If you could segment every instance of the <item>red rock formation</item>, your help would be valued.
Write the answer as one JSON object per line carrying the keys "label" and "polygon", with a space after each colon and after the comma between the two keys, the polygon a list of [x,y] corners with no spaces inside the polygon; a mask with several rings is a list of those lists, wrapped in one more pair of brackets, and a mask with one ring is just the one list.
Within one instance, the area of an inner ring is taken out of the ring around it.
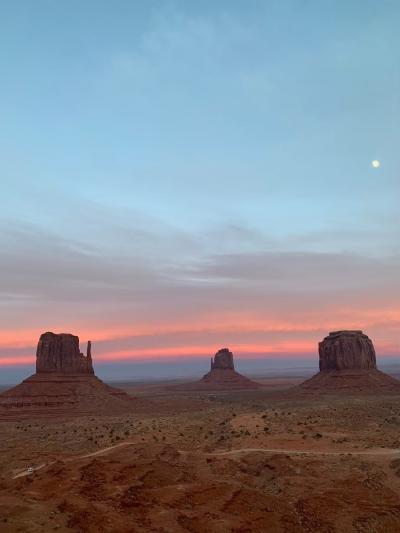
{"label": "red rock formation", "polygon": [[222,348],[214,355],[214,361],[211,357],[211,370],[219,368],[220,369],[229,369],[234,370],[233,355],[231,351],[227,348]]}
{"label": "red rock formation", "polygon": [[375,351],[372,341],[361,330],[344,330],[331,332],[319,345],[319,364],[320,372],[300,385],[301,390],[320,393],[349,392],[364,392],[368,393],[387,392],[400,392],[400,382],[377,369]]}
{"label": "red rock formation", "polygon": [[41,335],[38,343],[36,355],[36,373],[58,372],[66,374],[94,374],[91,357],[91,341],[88,342],[87,357],[80,352],[79,343],[79,337],[66,333],[56,334],[48,332]]}
{"label": "red rock formation", "polygon": [[211,360],[211,369],[200,381],[179,386],[174,388],[189,390],[222,390],[245,389],[255,389],[260,387],[260,384],[253,381],[240,374],[234,370],[233,354],[232,354],[227,347],[219,350]]}
{"label": "red rock formation", "polygon": [[376,357],[373,344],[369,337],[359,330],[332,331],[319,345],[319,367],[321,371],[352,369],[376,369]]}
{"label": "red rock formation", "polygon": [[100,412],[117,412],[129,409],[132,405],[130,397],[122,391],[108,386],[94,375],[91,353],[91,341],[88,342],[87,355],[83,355],[79,349],[79,337],[69,334],[56,334],[48,332],[41,335],[37,348],[36,373],[25,380],[19,385],[5,392],[0,395],[0,418],[14,416],[18,417],[51,415]]}

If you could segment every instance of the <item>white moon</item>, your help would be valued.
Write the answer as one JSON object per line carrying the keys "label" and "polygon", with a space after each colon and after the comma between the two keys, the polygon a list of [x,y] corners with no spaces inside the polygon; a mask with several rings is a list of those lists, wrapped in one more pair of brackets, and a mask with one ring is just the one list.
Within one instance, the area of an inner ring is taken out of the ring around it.
{"label": "white moon", "polygon": [[373,168],[379,168],[381,164],[379,160],[373,160],[372,163],[371,162]]}

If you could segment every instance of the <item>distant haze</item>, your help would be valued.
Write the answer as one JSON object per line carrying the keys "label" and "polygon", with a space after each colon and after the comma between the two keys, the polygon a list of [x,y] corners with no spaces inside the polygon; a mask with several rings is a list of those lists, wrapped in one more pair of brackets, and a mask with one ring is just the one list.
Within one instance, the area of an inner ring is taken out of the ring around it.
{"label": "distant haze", "polygon": [[382,356],[396,358],[400,352],[400,153],[399,149],[400,101],[400,2],[389,0],[319,1],[182,1],[54,2],[39,0],[32,2],[3,2],[0,8],[1,131],[0,154],[0,380],[22,377],[22,368],[33,368],[36,343],[42,331],[68,332],[80,335],[82,352],[90,338],[98,374],[116,378],[124,373],[157,376],[207,371],[207,361],[219,347],[229,346],[245,370],[252,359],[267,367],[273,359],[317,361],[317,343],[332,329],[364,329]]}
{"label": "distant haze", "polygon": [[[97,376],[106,381],[134,382],[143,381],[172,380],[178,379],[191,380],[198,379],[210,370],[210,360],[206,358],[192,358],[188,359],[154,360],[143,362],[132,361],[123,363],[119,362],[95,364],[95,371]],[[235,359],[235,369],[244,374],[256,377],[281,376],[293,376],[306,377],[318,371],[318,359],[301,357],[297,358],[283,357],[274,357],[265,359]],[[32,374],[35,370],[33,365],[23,365],[16,367],[3,367],[0,376],[0,385],[13,385]],[[378,358],[378,367],[383,370],[396,375],[400,375],[400,356],[396,358]]]}

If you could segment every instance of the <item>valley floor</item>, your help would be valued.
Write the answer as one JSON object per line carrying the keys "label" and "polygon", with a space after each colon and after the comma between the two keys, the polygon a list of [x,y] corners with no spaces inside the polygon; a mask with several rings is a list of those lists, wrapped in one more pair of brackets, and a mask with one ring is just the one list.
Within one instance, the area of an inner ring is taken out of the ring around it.
{"label": "valley floor", "polygon": [[137,398],[137,410],[118,416],[44,417],[32,416],[31,420],[6,420],[0,422],[0,529],[1,533],[20,532],[183,532],[249,532],[388,533],[400,531],[400,396],[302,397],[285,390],[281,377],[278,388],[270,383],[262,390],[209,393],[180,392],[161,384],[137,387],[126,385],[125,390]]}

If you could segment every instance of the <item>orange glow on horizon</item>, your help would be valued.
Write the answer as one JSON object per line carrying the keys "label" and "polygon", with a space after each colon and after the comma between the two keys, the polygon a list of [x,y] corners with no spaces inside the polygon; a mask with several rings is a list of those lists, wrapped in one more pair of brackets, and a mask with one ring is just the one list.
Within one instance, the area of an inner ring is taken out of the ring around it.
{"label": "orange glow on horizon", "polygon": [[[114,361],[131,359],[134,360],[159,359],[164,359],[186,356],[188,359],[192,357],[199,356],[212,357],[221,346],[214,345],[187,346],[126,350],[116,351],[98,355],[95,360],[102,361]],[[293,343],[280,343],[265,345],[241,344],[231,344],[227,347],[234,352],[235,357],[242,357],[245,353],[248,358],[248,354],[254,355],[258,357],[265,355],[279,353],[290,353],[295,356],[299,354],[312,353],[315,352],[315,344],[311,342]]]}
{"label": "orange glow on horizon", "polygon": [[33,356],[17,356],[13,357],[10,357],[0,358],[0,367],[3,366],[17,366],[35,364],[36,360],[37,359]]}
{"label": "orange glow on horizon", "polygon": [[[276,318],[248,312],[226,312],[218,316],[214,313],[206,313],[199,317],[178,322],[171,319],[167,322],[142,323],[131,325],[126,323],[104,327],[100,324],[78,326],[75,322],[60,326],[54,325],[47,329],[56,332],[71,332],[79,336],[83,346],[90,338],[94,343],[94,361],[143,361],[147,359],[155,359],[203,357],[211,357],[224,342],[214,338],[227,339],[227,343],[237,357],[268,357],[272,354],[287,354],[288,358],[307,354],[311,357],[318,357],[318,342],[331,331],[339,329],[362,329],[368,334],[373,330],[371,337],[380,355],[400,353],[400,346],[397,340],[397,333],[400,329],[400,309],[374,309],[358,310],[346,308],[338,310],[327,310],[322,313],[312,312],[305,314],[302,320],[291,318]],[[4,354],[0,359],[0,366],[34,364],[37,341],[44,328],[0,330],[0,348]],[[7,349],[13,350],[17,348],[26,353],[12,356],[6,353]],[[238,337],[241,333],[246,334],[246,343],[238,342]],[[101,342],[115,342],[115,347],[102,347]],[[158,347],[146,347],[146,336],[151,344],[157,343]],[[135,346],[135,338],[139,338],[143,348]],[[258,336],[253,343],[249,338],[251,333]],[[118,348],[119,340],[124,342],[124,347]],[[109,320],[118,320],[118,317],[111,316]],[[260,338],[265,333],[266,339]],[[284,339],[291,334],[291,339]],[[231,332],[237,340],[232,339]],[[125,348],[131,344],[133,348]]]}
{"label": "orange glow on horizon", "polygon": [[[212,313],[197,319],[193,322],[141,324],[105,327],[94,325],[89,327],[73,324],[58,326],[54,325],[45,331],[54,331],[55,333],[70,332],[78,335],[82,343],[90,340],[101,342],[143,336],[151,336],[175,334],[180,335],[194,333],[213,333],[233,331],[247,333],[255,332],[262,333],[294,333],[327,332],[339,329],[367,329],[382,324],[390,328],[400,328],[400,309],[388,310],[367,310],[357,311],[350,309],[326,313],[329,317],[325,318],[319,314],[299,320],[290,319],[280,320],[269,317],[254,316],[250,313],[226,313],[222,316],[215,317]],[[0,348],[18,348],[32,346],[36,346],[39,337],[46,329],[12,329],[0,331]],[[355,314],[358,318],[354,319]]]}
{"label": "orange glow on horizon", "polygon": [[[208,358],[214,355],[221,346],[214,345],[186,346],[140,349],[122,350],[118,351],[101,353],[97,355],[93,354],[94,364],[97,361],[107,362],[132,360],[133,361],[142,361],[154,359],[172,359],[184,357],[188,359],[195,357],[203,356]],[[290,353],[294,356],[315,352],[315,344],[310,342],[294,343],[289,342],[264,345],[242,344],[230,344],[229,348],[233,351],[236,357],[241,357],[245,354],[245,358],[250,354],[256,356],[257,358],[277,353]],[[0,366],[21,365],[35,363],[35,356],[19,356],[0,358]]]}
{"label": "orange glow on horizon", "polygon": [[[94,363],[99,362],[145,361],[160,360],[189,359],[197,357],[203,357],[207,360],[214,355],[218,349],[222,347],[215,344],[210,345],[186,346],[177,346],[157,348],[133,349],[110,351],[93,355]],[[269,358],[276,355],[281,355],[294,358],[299,357],[313,358],[318,359],[318,345],[313,341],[290,341],[265,344],[246,344],[230,343],[228,348],[232,350],[236,358],[249,359],[256,359]],[[35,356],[31,355],[15,355],[17,356],[0,358],[0,366],[8,366],[35,365]],[[399,347],[389,343],[381,343],[378,355],[382,355],[388,357],[394,356]]]}

